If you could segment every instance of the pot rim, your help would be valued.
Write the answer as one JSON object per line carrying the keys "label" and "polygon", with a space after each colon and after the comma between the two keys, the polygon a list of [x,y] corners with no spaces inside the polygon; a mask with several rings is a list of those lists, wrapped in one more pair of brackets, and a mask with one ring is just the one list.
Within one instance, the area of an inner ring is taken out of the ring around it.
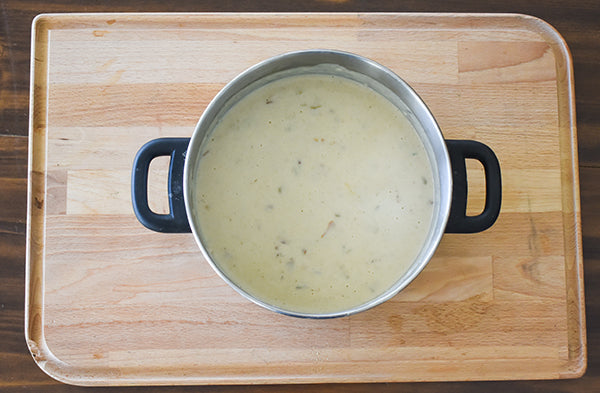
{"label": "pot rim", "polygon": [[[434,254],[441,240],[449,217],[452,198],[452,174],[449,155],[443,135],[433,115],[425,103],[411,87],[390,69],[372,60],[357,54],[338,50],[320,49],[310,49],[283,53],[264,60],[243,71],[223,87],[211,101],[199,119],[189,143],[183,176],[183,190],[187,217],[194,237],[204,257],[216,273],[236,291],[247,299],[269,310],[285,315],[303,318],[325,319],[347,316],[367,310],[388,300],[396,295],[408,285],[422,271]],[[213,125],[226,104],[238,93],[254,83],[278,72],[306,66],[302,64],[288,66],[299,59],[323,57],[323,61],[310,63],[314,66],[321,64],[334,64],[346,69],[355,66],[368,68],[369,74],[351,69],[381,84],[392,91],[397,99],[410,110],[418,123],[411,122],[415,128],[422,127],[422,131],[417,131],[428,153],[434,176],[434,182],[436,186],[436,200],[429,234],[420,252],[406,272],[388,289],[378,296],[360,305],[341,311],[321,313],[299,312],[282,308],[266,302],[252,295],[236,284],[220,269],[204,246],[192,210],[190,178],[194,175],[198,153],[205,138],[212,129]],[[401,91],[405,96],[401,97],[395,91]],[[264,70],[271,70],[263,75]]]}

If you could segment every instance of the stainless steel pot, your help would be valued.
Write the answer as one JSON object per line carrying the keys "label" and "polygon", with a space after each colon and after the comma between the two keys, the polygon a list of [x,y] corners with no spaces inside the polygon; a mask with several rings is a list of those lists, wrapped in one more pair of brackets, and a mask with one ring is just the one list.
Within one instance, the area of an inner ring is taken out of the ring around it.
{"label": "stainless steel pot", "polygon": [[[245,71],[225,86],[211,102],[201,117],[191,138],[163,138],[150,141],[141,148],[134,160],[132,178],[132,198],[134,211],[140,222],[149,229],[160,232],[192,232],[205,258],[220,277],[246,298],[270,310],[297,317],[323,318],[338,317],[353,314],[373,307],[391,298],[404,288],[421,272],[433,255],[444,233],[472,233],[482,231],[493,225],[499,215],[501,202],[501,179],[499,163],[493,151],[483,144],[472,140],[445,140],[433,116],[423,101],[408,84],[390,70],[375,62],[355,54],[329,50],[309,50],[283,54],[264,61]],[[417,131],[427,150],[434,174],[435,191],[434,218],[425,243],[418,256],[407,272],[389,289],[372,300],[347,310],[333,313],[306,313],[283,309],[256,298],[230,280],[213,260],[203,244],[199,232],[199,225],[193,216],[194,202],[192,198],[193,171],[200,157],[201,146],[205,137],[219,118],[236,102],[250,91],[279,78],[300,73],[332,74],[352,79],[365,84],[384,96],[402,110]],[[149,165],[152,159],[164,155],[171,156],[169,181],[170,214],[157,214],[149,210],[147,196],[147,182]],[[465,161],[468,157],[482,162],[486,178],[486,201],[484,211],[476,216],[466,216],[467,184]]]}

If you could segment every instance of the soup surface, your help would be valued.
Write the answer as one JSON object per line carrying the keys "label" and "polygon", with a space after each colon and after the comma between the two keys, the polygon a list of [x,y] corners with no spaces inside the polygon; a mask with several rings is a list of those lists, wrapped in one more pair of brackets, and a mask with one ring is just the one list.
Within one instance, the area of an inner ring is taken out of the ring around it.
{"label": "soup surface", "polygon": [[407,271],[424,244],[432,219],[434,192],[431,165],[424,147],[412,125],[399,109],[380,94],[361,84],[343,77],[326,75],[296,75],[282,78],[252,91],[228,110],[205,139],[195,173],[196,183],[193,211],[200,224],[199,233],[205,247],[221,270],[238,286],[260,300],[287,310],[303,313],[334,313],[361,305],[385,292]]}

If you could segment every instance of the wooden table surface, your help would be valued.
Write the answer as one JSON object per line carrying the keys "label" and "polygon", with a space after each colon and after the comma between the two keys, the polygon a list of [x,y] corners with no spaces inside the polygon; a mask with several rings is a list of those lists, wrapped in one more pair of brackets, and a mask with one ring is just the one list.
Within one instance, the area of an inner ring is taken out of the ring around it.
{"label": "wooden table surface", "polygon": [[87,388],[64,385],[49,378],[35,364],[25,345],[23,328],[24,312],[27,151],[29,80],[30,26],[34,15],[44,12],[176,11],[180,12],[249,11],[288,11],[439,12],[513,12],[529,14],[543,19],[554,26],[565,38],[572,52],[574,63],[579,154],[588,344],[588,371],[582,378],[574,380],[542,381],[434,383],[359,385],[224,386],[216,387],[103,388],[102,391],[165,391],[169,392],[192,391],[359,391],[476,392],[510,391],[523,392],[585,392],[600,391],[600,324],[598,320],[600,268],[596,267],[600,259],[600,184],[600,135],[600,4],[597,0],[564,2],[552,1],[506,1],[499,4],[483,1],[459,1],[450,6],[443,1],[401,2],[378,0],[368,2],[336,0],[309,1],[301,3],[272,0],[219,2],[215,1],[175,1],[167,2],[131,0],[88,2],[55,1],[51,4],[43,2],[0,1],[2,28],[0,32],[0,312],[0,392],[34,391],[38,392],[65,391],[82,391]]}

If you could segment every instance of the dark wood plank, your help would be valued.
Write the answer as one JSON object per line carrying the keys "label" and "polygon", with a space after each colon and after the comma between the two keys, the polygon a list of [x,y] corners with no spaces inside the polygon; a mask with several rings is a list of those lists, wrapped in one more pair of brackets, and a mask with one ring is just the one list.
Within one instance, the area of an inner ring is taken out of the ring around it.
{"label": "dark wood plank", "polygon": [[416,383],[412,384],[272,386],[133,388],[103,388],[105,392],[359,392],[367,391],[390,392],[394,391],[437,392],[592,392],[600,390],[600,132],[600,15],[600,3],[596,0],[576,0],[568,2],[555,0],[535,1],[510,0],[502,2],[467,0],[448,2],[442,0],[428,1],[397,1],[375,0],[368,1],[316,0],[301,2],[284,2],[276,0],[237,1],[223,2],[218,0],[198,1],[175,0],[170,2],[133,0],[108,0],[103,2],[62,0],[52,2],[0,0],[0,178],[0,392],[69,392],[90,391],[85,388],[64,385],[49,378],[36,366],[28,352],[23,332],[26,190],[29,70],[30,28],[33,17],[42,12],[173,11],[293,11],[481,12],[520,12],[540,17],[556,27],[566,40],[572,52],[574,63],[578,131],[581,169],[580,173],[588,343],[588,370],[585,376],[577,380],[456,383]]}
{"label": "dark wood plank", "polygon": [[28,137],[16,136],[14,137],[5,137],[0,140],[0,177],[16,178],[23,179],[27,178],[27,161]]}

